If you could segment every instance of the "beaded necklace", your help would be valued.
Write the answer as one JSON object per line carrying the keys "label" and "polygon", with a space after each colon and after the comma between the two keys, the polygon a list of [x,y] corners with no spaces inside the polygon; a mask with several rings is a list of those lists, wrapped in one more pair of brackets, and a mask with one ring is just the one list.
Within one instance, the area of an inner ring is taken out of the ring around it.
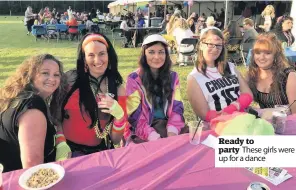
{"label": "beaded necklace", "polygon": [[[102,133],[101,131],[100,131],[98,127],[98,120],[96,120],[96,122],[94,126],[94,130],[96,134],[96,137],[100,139],[105,139],[105,141],[107,136],[110,132],[111,128],[113,122],[111,122],[107,125],[105,127]],[[90,86],[93,93],[95,97],[95,99],[98,95],[98,94],[94,88],[93,87],[91,83],[90,82]],[[108,78],[106,78],[105,82],[107,90],[107,93],[109,93],[108,86]],[[98,88],[99,90],[99,87]]]}

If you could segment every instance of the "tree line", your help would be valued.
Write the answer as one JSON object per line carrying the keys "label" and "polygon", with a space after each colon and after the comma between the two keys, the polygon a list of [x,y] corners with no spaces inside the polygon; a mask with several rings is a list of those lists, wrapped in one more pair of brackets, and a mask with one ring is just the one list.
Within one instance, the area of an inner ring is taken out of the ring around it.
{"label": "tree line", "polygon": [[52,8],[57,8],[55,9],[59,12],[64,12],[68,9],[69,5],[75,11],[81,12],[84,11],[90,12],[91,8],[98,9],[102,12],[109,12],[108,5],[108,4],[113,1],[46,1],[42,0],[40,1],[0,1],[0,15],[23,15],[26,10],[27,6],[31,6],[33,9],[33,13],[38,13],[41,8],[48,7],[52,10]]}

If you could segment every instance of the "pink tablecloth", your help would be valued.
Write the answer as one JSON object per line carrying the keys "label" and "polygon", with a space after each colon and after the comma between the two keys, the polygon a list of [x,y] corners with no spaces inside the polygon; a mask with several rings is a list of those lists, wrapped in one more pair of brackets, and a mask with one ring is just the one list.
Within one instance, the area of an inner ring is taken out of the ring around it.
{"label": "pink tablecloth", "polygon": [[[65,168],[66,172],[64,179],[52,189],[64,190],[68,189],[73,190],[114,189],[136,190],[145,189],[175,189],[222,190],[245,190],[252,181],[260,181],[267,184],[273,190],[280,189],[291,190],[296,188],[296,168],[287,168],[288,172],[294,176],[294,177],[277,186],[275,186],[263,179],[242,168],[215,168],[214,157],[214,150],[203,145],[194,146],[189,143],[188,134],[146,143],[140,144],[114,150],[106,151],[65,161],[59,163]],[[25,170],[19,170],[4,174],[4,190],[15,190],[20,189],[18,182],[19,177]],[[204,132],[203,139],[211,132]]]}

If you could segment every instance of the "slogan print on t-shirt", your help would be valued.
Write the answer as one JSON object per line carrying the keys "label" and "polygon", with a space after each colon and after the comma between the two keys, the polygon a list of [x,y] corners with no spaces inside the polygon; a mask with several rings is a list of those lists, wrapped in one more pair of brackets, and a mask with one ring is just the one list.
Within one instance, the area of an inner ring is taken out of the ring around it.
{"label": "slogan print on t-shirt", "polygon": [[230,76],[214,79],[205,83],[206,89],[207,87],[208,92],[212,98],[209,102],[211,104],[215,104],[210,106],[211,107],[215,107],[215,110],[218,111],[222,110],[225,107],[231,104],[231,102],[236,101],[239,96],[239,82],[237,76],[233,75],[230,75]]}

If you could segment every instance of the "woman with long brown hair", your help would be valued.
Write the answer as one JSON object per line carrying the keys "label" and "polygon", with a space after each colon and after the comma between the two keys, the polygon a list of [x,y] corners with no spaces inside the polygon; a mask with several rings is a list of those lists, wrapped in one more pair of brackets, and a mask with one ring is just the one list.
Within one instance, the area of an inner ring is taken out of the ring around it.
{"label": "woman with long brown hair", "polygon": [[[260,104],[260,108],[272,108],[276,105],[287,105],[292,103],[296,98],[296,89],[294,84],[296,80],[296,74],[294,68],[291,68],[285,55],[281,43],[277,38],[275,34],[271,33],[259,34],[255,43],[251,57],[251,62],[249,67],[248,76],[248,84],[252,91],[254,96],[254,100]],[[296,113],[296,105],[294,104],[291,108],[292,113]]]}
{"label": "woman with long brown hair", "polygon": [[188,77],[187,82],[187,95],[190,103],[196,115],[200,118],[206,121],[209,121],[214,118],[223,113],[231,114],[235,111],[244,111],[244,109],[248,107],[252,100],[252,94],[247,84],[241,75],[236,69],[233,63],[226,62],[226,56],[223,36],[220,30],[216,28],[210,28],[205,30],[201,36],[198,54],[198,58],[195,67]]}
{"label": "woman with long brown hair", "polygon": [[139,62],[139,69],[129,75],[127,80],[126,89],[128,98],[127,101],[128,119],[130,126],[125,132],[125,139],[130,140],[130,138],[136,142],[151,141],[166,137],[178,135],[184,127],[185,124],[183,115],[184,109],[181,98],[179,81],[177,73],[171,70],[171,60],[168,51],[167,43],[163,37],[157,34],[147,36],[142,45],[142,50]]}

